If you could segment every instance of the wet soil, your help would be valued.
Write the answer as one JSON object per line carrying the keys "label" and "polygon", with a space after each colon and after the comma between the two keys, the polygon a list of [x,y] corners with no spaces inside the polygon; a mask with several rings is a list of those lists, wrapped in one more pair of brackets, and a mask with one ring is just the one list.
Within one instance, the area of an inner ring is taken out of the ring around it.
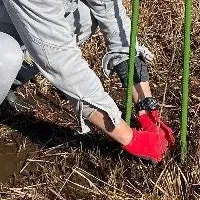
{"label": "wet soil", "polygon": [[0,182],[3,182],[7,181],[9,176],[14,174],[17,170],[17,166],[20,161],[17,155],[17,148],[16,144],[10,143],[11,144],[1,145],[0,148]]}
{"label": "wet soil", "polygon": [[19,174],[21,168],[25,162],[27,158],[31,155],[31,152],[34,152],[36,149],[33,143],[27,138],[23,136],[19,133],[14,131],[10,131],[6,136],[3,136],[7,139],[1,139],[0,144],[0,183],[6,183],[11,177],[16,176]]}

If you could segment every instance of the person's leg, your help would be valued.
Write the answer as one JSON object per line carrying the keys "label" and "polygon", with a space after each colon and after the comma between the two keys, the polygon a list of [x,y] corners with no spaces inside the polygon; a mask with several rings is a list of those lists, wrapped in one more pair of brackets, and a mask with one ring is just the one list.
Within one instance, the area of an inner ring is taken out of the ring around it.
{"label": "person's leg", "polygon": [[0,44],[1,42],[0,49],[0,95],[0,104],[2,103],[8,93],[15,78],[21,66],[23,59],[23,54],[19,45],[17,41],[13,38],[7,34],[0,32]]}
{"label": "person's leg", "polygon": [[[21,97],[15,94],[14,91],[16,88],[21,86],[27,82],[29,80],[39,73],[39,71],[35,65],[31,66],[27,65],[24,61],[15,79],[7,96],[6,95],[5,103],[12,111],[23,112],[28,110],[33,109],[33,103],[29,100]],[[23,43],[21,39],[8,14],[2,1],[0,3],[0,32],[2,32],[6,33],[16,39],[19,44],[23,46]],[[9,45],[8,43],[6,46]]]}
{"label": "person's leg", "polygon": [[[13,23],[10,18],[6,9],[2,1],[0,3],[0,32],[2,32],[6,33],[16,39],[16,41],[21,45],[19,46],[23,46],[23,43]],[[35,65],[33,63],[33,66],[29,66],[25,63],[24,62],[20,70],[17,75],[17,81],[13,83],[15,84],[12,86],[15,87],[22,85],[28,81],[35,76],[35,75],[39,73],[39,71]],[[24,51],[25,57],[29,55],[26,55],[26,49],[22,50]]]}
{"label": "person's leg", "polygon": [[[3,0],[4,3],[21,37],[29,52],[34,59],[43,75],[56,87],[68,96],[77,101],[77,106],[80,112],[80,117],[83,129],[84,127],[83,115],[85,108],[88,104],[93,106],[97,110],[90,114],[91,117],[103,112],[103,120],[97,120],[96,125],[92,117],[91,122],[104,130],[102,127],[106,127],[107,121],[106,115],[110,120],[109,125],[112,125],[114,128],[111,132],[117,128],[121,129],[121,113],[113,100],[104,90],[100,81],[96,75],[88,66],[85,60],[82,59],[80,50],[76,45],[76,40],[71,31],[70,26],[64,17],[65,12],[62,1],[39,1],[41,2],[18,0]],[[158,160],[167,149],[167,142],[164,137],[159,138],[156,133],[153,134],[156,139],[152,149],[156,150],[156,154],[155,159]],[[148,158],[153,159],[152,154],[148,155],[148,154],[153,145],[148,141],[148,146],[144,148]],[[130,133],[130,128],[128,127],[122,130],[121,137],[127,137],[129,131]],[[138,156],[143,155],[142,149],[134,154],[135,148],[131,153]],[[134,142],[137,142],[140,137],[134,138]],[[148,138],[148,133],[144,136]]]}

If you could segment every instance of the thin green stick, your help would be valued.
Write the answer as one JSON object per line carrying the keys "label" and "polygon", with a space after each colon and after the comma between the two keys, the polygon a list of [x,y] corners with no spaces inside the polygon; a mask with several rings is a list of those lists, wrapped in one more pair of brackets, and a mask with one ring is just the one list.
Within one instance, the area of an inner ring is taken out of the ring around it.
{"label": "thin green stick", "polygon": [[190,45],[191,40],[190,37],[191,32],[192,16],[192,0],[185,0],[185,13],[184,32],[184,60],[183,64],[184,64],[183,68],[182,77],[182,95],[181,114],[181,159],[183,162],[185,158],[187,153],[187,138],[186,140],[187,132],[188,110],[188,105],[189,85],[189,77],[190,57],[190,50],[191,52]]}
{"label": "thin green stick", "polygon": [[130,125],[131,116],[132,108],[132,94],[133,86],[134,68],[135,59],[136,49],[135,50],[137,31],[138,27],[137,27],[139,11],[139,0],[133,0],[132,4],[132,8],[131,27],[130,42],[129,59],[129,63],[128,78],[128,82],[126,100],[126,115],[125,119],[127,124]]}

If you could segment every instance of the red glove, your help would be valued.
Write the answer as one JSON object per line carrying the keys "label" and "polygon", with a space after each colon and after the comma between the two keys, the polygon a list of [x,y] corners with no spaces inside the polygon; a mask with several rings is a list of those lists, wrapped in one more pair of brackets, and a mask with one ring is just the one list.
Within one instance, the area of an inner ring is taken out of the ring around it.
{"label": "red glove", "polygon": [[155,111],[151,111],[149,114],[150,119],[151,118],[154,123],[159,124],[157,125],[161,127],[160,128],[164,131],[166,138],[171,146],[173,146],[175,143],[175,138],[174,138],[172,129],[167,126],[164,122],[160,120],[160,118],[158,110],[153,110]]}
{"label": "red glove", "polygon": [[172,129],[167,126],[164,122],[160,120],[159,114],[157,110],[153,110],[155,111],[151,111],[146,114],[144,114],[138,117],[137,119],[140,124],[142,129],[146,131],[158,132],[163,134],[164,132],[165,137],[167,140],[170,146],[173,146],[175,142],[175,138],[174,138]]}
{"label": "red glove", "polygon": [[158,132],[143,131],[139,131],[135,129],[133,129],[133,136],[132,140],[128,145],[124,145],[123,148],[124,149],[130,153],[134,155],[145,159],[150,160],[155,163],[157,163],[161,161],[165,154],[168,149],[167,146],[168,146],[168,142],[165,137],[164,134],[156,133]]}

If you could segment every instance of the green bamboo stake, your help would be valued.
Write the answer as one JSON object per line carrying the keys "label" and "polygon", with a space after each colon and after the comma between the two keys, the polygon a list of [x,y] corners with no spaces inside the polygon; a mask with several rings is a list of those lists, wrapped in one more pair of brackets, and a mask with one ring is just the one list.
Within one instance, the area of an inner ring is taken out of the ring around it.
{"label": "green bamboo stake", "polygon": [[125,119],[127,124],[130,125],[131,116],[132,108],[132,94],[133,86],[134,68],[135,58],[136,52],[135,48],[136,44],[137,28],[138,19],[139,11],[139,0],[133,0],[132,4],[132,8],[131,27],[130,42],[129,59],[129,63],[128,78],[128,82],[126,100],[126,115]]}
{"label": "green bamboo stake", "polygon": [[186,138],[187,134],[187,130],[188,110],[188,105],[189,85],[189,77],[190,57],[190,44],[191,40],[190,38],[192,19],[192,0],[185,0],[185,13],[184,32],[184,59],[183,64],[184,64],[183,68],[182,77],[182,95],[181,114],[181,159],[183,162],[185,158],[187,153],[187,140]]}

